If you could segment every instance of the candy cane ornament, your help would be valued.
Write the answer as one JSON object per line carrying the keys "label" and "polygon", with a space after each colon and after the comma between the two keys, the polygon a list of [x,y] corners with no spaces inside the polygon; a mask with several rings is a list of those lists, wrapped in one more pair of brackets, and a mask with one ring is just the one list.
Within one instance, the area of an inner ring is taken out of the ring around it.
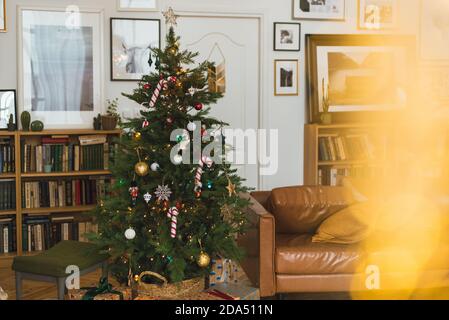
{"label": "candy cane ornament", "polygon": [[177,230],[177,217],[179,214],[179,209],[178,211],[177,207],[173,207],[171,208],[170,208],[167,214],[167,217],[171,219],[171,238],[176,238]]}
{"label": "candy cane ornament", "polygon": [[211,168],[213,164],[213,160],[211,158],[204,156],[203,156],[199,162],[199,166],[197,169],[195,176],[195,186],[194,190],[195,192],[199,192],[201,190],[202,186],[202,181],[201,183],[202,176],[204,172],[204,166],[206,165],[207,168]]}
{"label": "candy cane ornament", "polygon": [[158,84],[154,91],[149,104],[150,107],[154,107],[159,97],[162,90],[166,90],[168,88],[167,81],[168,80],[162,79],[158,82]]}

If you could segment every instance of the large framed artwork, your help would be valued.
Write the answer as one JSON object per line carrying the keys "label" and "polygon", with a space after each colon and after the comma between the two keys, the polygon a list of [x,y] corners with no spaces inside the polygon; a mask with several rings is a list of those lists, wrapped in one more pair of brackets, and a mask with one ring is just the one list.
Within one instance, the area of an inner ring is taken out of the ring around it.
{"label": "large framed artwork", "polygon": [[104,112],[104,77],[103,60],[104,54],[103,45],[104,41],[103,32],[103,10],[79,10],[67,11],[63,8],[18,7],[18,43],[19,105],[22,111],[26,110],[30,112],[34,120],[42,120],[47,128],[91,128],[93,118],[99,113]]}
{"label": "large framed artwork", "polygon": [[328,96],[329,104],[329,110],[333,115],[333,122],[347,122],[365,120],[381,120],[393,112],[405,108],[408,102],[409,86],[409,79],[413,79],[415,72],[415,38],[411,36],[351,35],[307,35],[307,73],[309,92],[309,121],[313,123],[318,122],[323,111],[323,99]]}
{"label": "large framed artwork", "polygon": [[118,11],[158,11],[158,0],[117,0],[117,5]]}
{"label": "large framed artwork", "polygon": [[6,0],[0,0],[0,32],[5,32],[7,31],[6,22]]}
{"label": "large framed artwork", "polygon": [[359,13],[358,14],[358,23],[360,29],[378,30],[385,29],[393,29],[397,27],[398,21],[398,0],[358,0]]}
{"label": "large framed artwork", "polygon": [[326,20],[345,20],[345,0],[293,0],[293,19]]}
{"label": "large framed artwork", "polygon": [[143,76],[155,71],[154,56],[150,67],[150,55],[153,48],[160,48],[161,35],[160,20],[146,19],[111,18],[111,81],[140,81]]}
{"label": "large framed artwork", "polygon": [[275,96],[297,96],[299,93],[299,60],[275,60]]}
{"label": "large framed artwork", "polygon": [[12,89],[10,90],[4,90],[0,89],[0,130],[4,130],[8,129],[8,125],[9,119],[12,114],[13,118],[13,123],[16,124],[17,118],[17,109],[16,90]]}
{"label": "large framed artwork", "polygon": [[449,12],[449,1],[445,0],[421,0],[421,6],[420,11],[421,15],[420,30],[420,48],[421,58],[424,60],[440,61],[445,60],[449,61],[449,18],[448,20]]}

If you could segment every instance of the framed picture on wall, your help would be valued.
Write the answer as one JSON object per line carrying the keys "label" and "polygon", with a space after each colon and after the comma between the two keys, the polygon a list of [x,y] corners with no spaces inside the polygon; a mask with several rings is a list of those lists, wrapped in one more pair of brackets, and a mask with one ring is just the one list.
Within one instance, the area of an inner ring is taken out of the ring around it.
{"label": "framed picture on wall", "polygon": [[158,0],[117,0],[118,11],[157,11],[158,9]]}
{"label": "framed picture on wall", "polygon": [[299,60],[275,60],[275,96],[297,96],[299,93]]}
{"label": "framed picture on wall", "polygon": [[420,11],[421,15],[420,24],[420,51],[422,60],[445,61],[449,61],[449,25],[448,21],[449,9],[449,2],[446,0],[437,0],[427,1],[421,0],[421,6]]}
{"label": "framed picture on wall", "polygon": [[385,29],[392,29],[397,27],[398,21],[398,0],[359,0],[359,12],[358,16],[359,28],[362,29],[376,30]]}
{"label": "framed picture on wall", "polygon": [[293,0],[293,18],[296,19],[324,20],[345,20],[345,0]]}
{"label": "framed picture on wall", "polygon": [[274,51],[300,51],[301,29],[301,24],[297,23],[274,23]]}
{"label": "framed picture on wall", "polygon": [[150,67],[150,54],[152,54],[152,49],[156,48],[160,48],[161,35],[160,24],[160,20],[145,19],[111,18],[111,81],[140,81],[143,76],[155,71],[155,65],[153,62]]}
{"label": "framed picture on wall", "polygon": [[6,22],[6,0],[0,0],[0,32],[5,32],[7,31]]}
{"label": "framed picture on wall", "polygon": [[0,89],[0,130],[7,130],[9,119],[11,114],[13,117],[14,124],[16,124],[17,118],[17,107],[16,90],[10,89],[12,90],[4,90]]}
{"label": "framed picture on wall", "polygon": [[323,99],[327,96],[329,100],[329,110],[333,115],[334,122],[346,122],[366,120],[379,121],[385,118],[388,112],[403,110],[408,102],[409,86],[409,80],[415,77],[413,67],[415,63],[415,38],[411,36],[355,35],[307,35],[307,75],[309,86],[309,121],[313,123],[319,122],[320,115],[323,111]]}
{"label": "framed picture on wall", "polygon": [[103,60],[104,54],[103,45],[104,41],[103,30],[103,10],[81,9],[66,13],[66,8],[54,8],[18,7],[18,54],[19,100],[20,112],[25,110],[30,112],[34,120],[40,120],[45,123],[45,127],[50,129],[69,128],[91,128],[93,118],[104,111],[104,77]]}

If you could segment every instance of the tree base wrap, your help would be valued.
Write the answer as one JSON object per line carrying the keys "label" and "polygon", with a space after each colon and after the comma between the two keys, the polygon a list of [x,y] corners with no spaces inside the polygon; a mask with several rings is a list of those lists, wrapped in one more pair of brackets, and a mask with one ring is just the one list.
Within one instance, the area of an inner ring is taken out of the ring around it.
{"label": "tree base wrap", "polygon": [[180,301],[178,300],[195,301],[207,301],[226,300],[224,299],[219,297],[219,296],[211,294],[208,292],[198,292],[200,293],[195,293],[185,294],[174,298],[162,297],[157,297],[143,293],[139,294],[136,298],[135,300],[150,301],[154,301],[163,300],[168,301],[173,300]]}
{"label": "tree base wrap", "polygon": [[[179,283],[169,284],[166,278],[159,274],[153,272],[147,271],[140,274],[138,284],[138,294],[141,295],[142,294],[154,297],[158,297],[162,300],[167,299],[181,299],[179,298],[185,295],[199,293],[204,291],[205,287],[205,279],[201,277],[187,280],[183,281]],[[154,277],[159,279],[163,281],[162,285],[151,284],[147,284],[142,280],[144,276],[150,277]]]}
{"label": "tree base wrap", "polygon": [[100,282],[98,287],[82,288],[78,290],[69,290],[66,299],[69,300],[82,300],[86,301],[93,300],[132,300],[132,289],[128,287],[113,288],[108,282],[107,278],[101,278]]}
{"label": "tree base wrap", "polygon": [[209,276],[209,284],[211,288],[218,284],[223,283],[237,283],[242,275],[243,275],[240,268],[238,264],[230,259],[219,258],[212,260],[212,269]]}
{"label": "tree base wrap", "polygon": [[[225,300],[260,300],[260,293],[259,289],[250,286],[238,284],[221,283],[223,284],[218,284],[209,290],[211,293],[224,294],[223,297]],[[225,298],[226,296],[229,298]]]}

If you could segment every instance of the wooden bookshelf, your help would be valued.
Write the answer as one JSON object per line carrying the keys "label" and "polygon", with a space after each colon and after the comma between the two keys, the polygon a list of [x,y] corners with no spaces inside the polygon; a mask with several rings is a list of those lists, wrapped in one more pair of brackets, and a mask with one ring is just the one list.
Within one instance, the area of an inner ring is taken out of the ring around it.
{"label": "wooden bookshelf", "polygon": [[[313,124],[305,125],[304,134],[304,185],[319,185],[321,181],[319,174],[320,169],[327,168],[351,169],[352,168],[379,168],[380,170],[385,167],[388,161],[385,155],[383,157],[375,159],[357,159],[335,160],[326,160],[320,159],[320,147],[319,143],[320,138],[331,136],[344,136],[348,134],[363,134],[372,135],[381,134],[388,135],[391,129],[391,125],[384,123],[356,123],[352,124],[341,124],[327,125]],[[388,146],[384,146],[386,151]]]}
{"label": "wooden bookshelf", "polygon": [[[42,173],[32,172],[22,173],[22,142],[28,139],[40,139],[41,137],[64,136],[68,136],[74,138],[85,135],[105,135],[109,137],[119,136],[123,133],[119,130],[113,130],[109,131],[101,130],[100,131],[85,129],[75,129],[73,130],[47,130],[40,132],[31,132],[18,131],[14,132],[0,131],[0,137],[11,137],[14,142],[15,148],[15,173],[0,174],[0,179],[14,179],[16,192],[16,209],[0,211],[0,217],[15,217],[16,225],[16,234],[17,252],[11,253],[0,254],[0,259],[7,259],[12,258],[17,255],[23,255],[22,248],[22,224],[24,215],[50,215],[56,213],[68,213],[72,214],[88,212],[94,209],[96,205],[52,208],[44,208],[28,209],[22,208],[22,183],[24,179],[31,179],[35,181],[78,177],[110,176],[112,171],[106,170],[78,171],[74,172],[60,172]],[[27,252],[26,255],[30,255],[37,254]]]}

